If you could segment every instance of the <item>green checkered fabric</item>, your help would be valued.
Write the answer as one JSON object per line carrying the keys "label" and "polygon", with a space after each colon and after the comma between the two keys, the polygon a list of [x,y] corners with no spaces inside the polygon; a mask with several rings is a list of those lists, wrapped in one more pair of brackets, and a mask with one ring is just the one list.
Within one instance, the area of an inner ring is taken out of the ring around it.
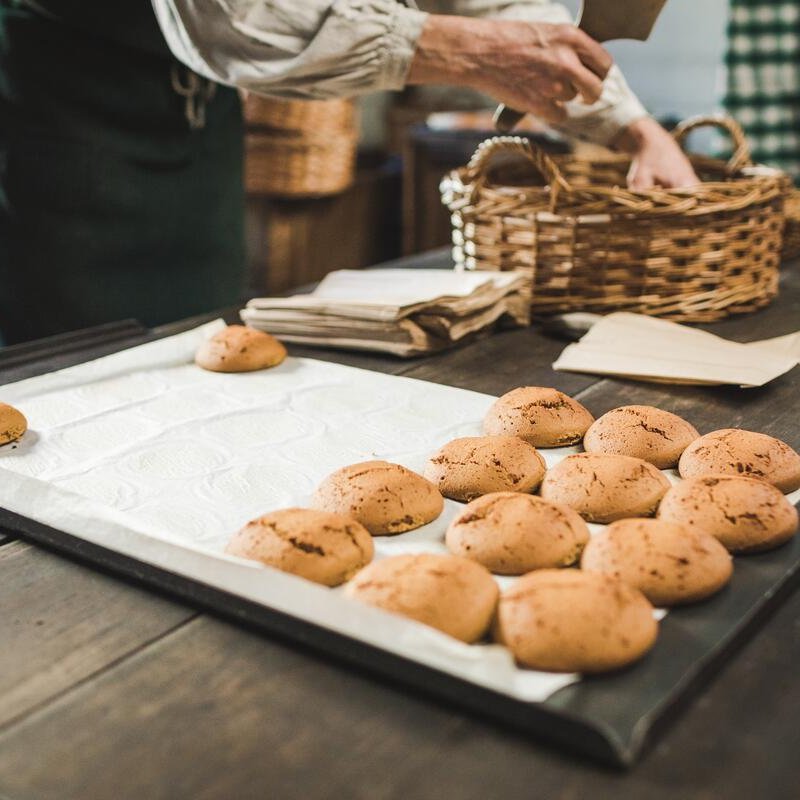
{"label": "green checkered fabric", "polygon": [[757,0],[731,0],[726,58],[727,74],[724,107],[744,128],[751,145],[753,160],[785,170],[796,182],[800,181],[800,0],[788,2]]}

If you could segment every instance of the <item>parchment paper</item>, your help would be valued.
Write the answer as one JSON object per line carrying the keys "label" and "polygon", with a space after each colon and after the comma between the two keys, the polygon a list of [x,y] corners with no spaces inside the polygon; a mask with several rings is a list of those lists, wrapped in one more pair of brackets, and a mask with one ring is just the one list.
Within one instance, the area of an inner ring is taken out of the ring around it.
{"label": "parchment paper", "polygon": [[[579,676],[551,674],[516,668],[505,647],[487,644],[467,645],[413,621],[362,605],[332,590],[252,562],[225,555],[223,549],[230,536],[249,519],[277,508],[306,504],[315,485],[335,467],[380,457],[420,471],[427,456],[449,438],[480,433],[480,421],[494,397],[469,391],[307,359],[288,359],[280,367],[261,372],[227,375],[202,371],[191,362],[198,343],[225,325],[217,321],[188,332],[64,370],[0,387],[0,397],[25,412],[31,428],[19,443],[0,447],[0,506],[89,541],[363,641],[523,701],[542,700]],[[398,536],[375,538],[377,558],[403,552],[446,552],[442,536],[460,505],[447,500],[444,515],[426,527]],[[576,449],[542,451],[550,466]],[[515,579],[497,578],[503,588]]]}
{"label": "parchment paper", "polygon": [[608,374],[663,382],[713,385],[730,384],[746,387],[762,386],[793,368],[800,360],[800,331],[786,336],[744,344],[730,341],[705,331],[657,318],[625,312],[616,312],[603,317],[577,343],[567,346],[553,365],[555,370]]}

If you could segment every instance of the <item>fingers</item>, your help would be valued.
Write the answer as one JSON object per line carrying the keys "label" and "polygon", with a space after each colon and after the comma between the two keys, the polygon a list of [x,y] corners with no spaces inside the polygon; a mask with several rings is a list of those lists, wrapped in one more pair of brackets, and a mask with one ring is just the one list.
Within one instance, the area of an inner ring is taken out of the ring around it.
{"label": "fingers", "polygon": [[530,112],[545,122],[552,124],[558,124],[564,122],[567,118],[567,112],[563,105],[556,101],[540,101],[530,106]]}
{"label": "fingers", "polygon": [[571,31],[566,34],[568,44],[573,48],[581,62],[601,80],[605,79],[613,63],[612,57],[602,46],[583,31],[573,26],[566,26]]}
{"label": "fingers", "polygon": [[572,83],[567,83],[560,81],[554,81],[549,88],[544,94],[553,100],[564,102],[572,101],[577,95],[578,91]]}
{"label": "fingers", "polygon": [[630,189],[636,191],[642,191],[654,188],[656,184],[653,172],[645,166],[639,163],[634,158],[627,176],[627,184]]}
{"label": "fingers", "polygon": [[593,72],[586,68],[575,53],[569,50],[564,50],[560,55],[560,66],[566,78],[574,89],[579,93],[585,103],[591,104],[600,99],[603,87],[603,81]]}

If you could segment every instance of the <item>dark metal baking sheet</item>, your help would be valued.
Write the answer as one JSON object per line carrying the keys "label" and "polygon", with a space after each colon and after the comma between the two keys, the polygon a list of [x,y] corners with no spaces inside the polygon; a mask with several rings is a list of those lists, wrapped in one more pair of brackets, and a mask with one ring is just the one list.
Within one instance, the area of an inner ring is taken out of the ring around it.
{"label": "dark metal baking sheet", "polygon": [[0,528],[114,574],[124,576],[231,619],[288,640],[512,726],[534,736],[607,763],[625,767],[633,764],[655,734],[692,696],[696,689],[732,654],[765,615],[800,582],[800,540],[796,539],[772,552],[738,559],[731,584],[711,599],[697,605],[673,610],[662,622],[657,645],[642,661],[618,673],[584,679],[559,691],[542,703],[525,703],[485,689],[309,623],[157,567],[153,567],[0,508]]}

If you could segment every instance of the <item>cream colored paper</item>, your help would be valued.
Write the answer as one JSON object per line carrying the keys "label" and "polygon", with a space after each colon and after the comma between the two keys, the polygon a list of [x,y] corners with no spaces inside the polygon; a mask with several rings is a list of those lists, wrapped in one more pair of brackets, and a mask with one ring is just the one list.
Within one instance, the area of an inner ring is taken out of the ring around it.
{"label": "cream colored paper", "polygon": [[332,272],[309,294],[275,298],[253,298],[241,312],[241,318],[248,324],[295,343],[386,352],[409,357],[448,348],[465,337],[488,329],[500,319],[515,325],[527,325],[530,319],[529,278],[521,273],[461,272],[433,269],[382,269],[378,270],[341,270]]}
{"label": "cream colored paper", "polygon": [[665,320],[624,312],[603,316],[578,343],[567,346],[553,365],[556,370],[615,375],[656,381],[710,385],[731,384],[747,387],[762,386],[793,368],[800,359],[800,332],[773,339],[743,344],[726,340],[707,332]]}
{"label": "cream colored paper", "polygon": [[[191,363],[196,346],[224,324],[219,322],[75,367],[1,387],[2,398],[23,410],[31,428],[18,444],[0,447],[0,506],[134,558],[246,598],[522,700],[540,701],[578,677],[517,669],[505,648],[495,645],[466,645],[421,624],[365,606],[329,589],[254,563],[225,555],[223,549],[231,534],[253,517],[281,507],[307,504],[315,484],[337,466],[380,457],[419,469],[434,447],[455,436],[479,433],[481,417],[494,398],[469,391],[307,359],[291,359],[268,371],[230,375],[205,372]],[[429,526],[399,536],[376,538],[377,557],[415,551],[445,552],[443,532],[460,505],[448,500],[444,514]]]}

